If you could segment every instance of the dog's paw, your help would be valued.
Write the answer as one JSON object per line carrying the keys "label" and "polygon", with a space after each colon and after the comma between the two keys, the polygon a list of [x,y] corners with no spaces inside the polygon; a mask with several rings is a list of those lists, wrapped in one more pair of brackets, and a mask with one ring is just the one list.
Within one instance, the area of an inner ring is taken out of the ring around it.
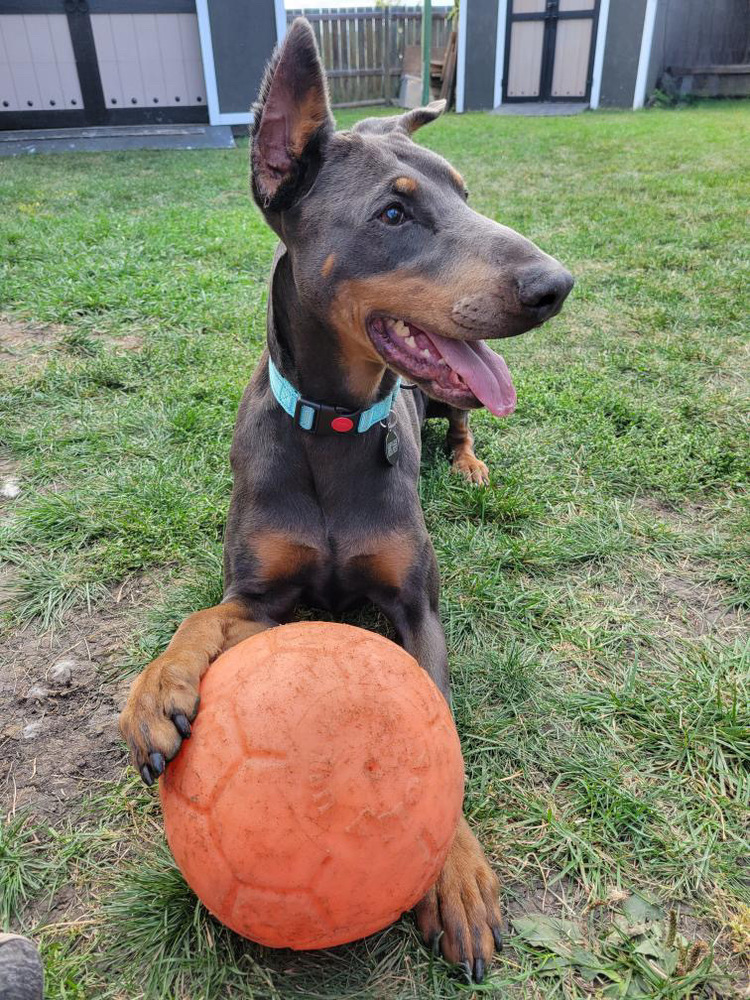
{"label": "dog's paw", "polygon": [[443,869],[435,885],[417,906],[415,912],[418,925],[425,942],[448,961],[461,967],[468,980],[481,983],[496,951],[502,947],[501,916],[498,899],[499,883],[486,858],[480,845],[462,817],[453,844]]}
{"label": "dog's paw", "polygon": [[171,664],[167,653],[154,662],[134,680],[125,708],[120,717],[120,730],[130,749],[131,761],[145,783],[150,786],[163,772],[167,763],[178,753],[183,739],[190,736],[192,722],[197,714],[199,699],[198,689],[192,681],[184,677],[179,665]]}
{"label": "dog's paw", "polygon": [[478,485],[488,485],[490,481],[488,468],[486,464],[471,453],[463,453],[454,457],[451,468],[454,473],[462,476],[471,483]]}

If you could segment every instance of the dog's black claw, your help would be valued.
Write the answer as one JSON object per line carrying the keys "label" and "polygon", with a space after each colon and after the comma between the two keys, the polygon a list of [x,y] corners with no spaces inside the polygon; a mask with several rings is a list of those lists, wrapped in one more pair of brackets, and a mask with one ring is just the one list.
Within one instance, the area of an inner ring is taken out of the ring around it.
{"label": "dog's black claw", "polygon": [[485,970],[485,964],[483,958],[476,958],[474,965],[474,980],[477,984],[481,984],[483,982]]}
{"label": "dog's black claw", "polygon": [[497,951],[502,951],[504,946],[503,936],[499,928],[493,926],[492,930],[495,947]]}
{"label": "dog's black claw", "polygon": [[466,979],[467,983],[471,984],[473,982],[471,965],[468,961],[464,961],[458,964],[463,972]]}
{"label": "dog's black claw", "polygon": [[150,768],[153,773],[156,777],[160,776],[163,772],[165,768],[165,758],[160,752],[154,752],[149,754]]}
{"label": "dog's black claw", "polygon": [[140,774],[145,784],[150,788],[154,783],[154,779],[151,773],[151,771],[148,765],[144,765],[140,770]]}
{"label": "dog's black claw", "polygon": [[431,949],[433,956],[439,957],[440,953],[440,943],[441,935],[439,931],[432,938],[429,944],[429,946]]}
{"label": "dog's black claw", "polygon": [[185,715],[181,713],[178,713],[173,716],[173,722],[178,731],[183,738],[188,738],[191,734],[191,726],[189,721]]}

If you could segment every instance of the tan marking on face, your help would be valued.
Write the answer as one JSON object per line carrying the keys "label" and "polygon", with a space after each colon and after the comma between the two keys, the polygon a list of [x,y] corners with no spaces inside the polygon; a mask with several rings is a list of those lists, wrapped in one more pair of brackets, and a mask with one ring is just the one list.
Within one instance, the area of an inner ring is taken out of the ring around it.
{"label": "tan marking on face", "polygon": [[330,253],[326,258],[321,269],[321,276],[325,278],[329,277],[336,261],[336,256],[334,253]]}
{"label": "tan marking on face", "polygon": [[366,320],[372,313],[380,313],[406,319],[418,326],[446,336],[465,339],[468,331],[456,321],[454,307],[463,300],[493,291],[497,283],[497,273],[477,262],[457,269],[451,274],[450,283],[427,278],[413,271],[399,270],[362,279],[351,279],[338,284],[329,312],[330,323],[338,334],[343,366],[351,389],[359,398],[372,400],[382,380],[385,364],[366,333]]}
{"label": "tan marking on face", "polygon": [[394,531],[389,535],[377,537],[368,541],[369,552],[356,555],[350,558],[348,565],[360,572],[365,572],[375,583],[398,590],[404,585],[408,574],[415,561],[415,544],[413,536]]}
{"label": "tan marking on face", "polygon": [[369,340],[365,331],[365,321],[370,314],[375,312],[406,319],[421,327],[449,336],[464,335],[459,325],[451,318],[454,304],[475,295],[496,293],[497,273],[477,262],[454,270],[449,281],[430,279],[416,272],[403,269],[362,279],[352,279],[342,282],[333,301],[330,314],[332,322],[339,332],[354,336],[368,344]]}
{"label": "tan marking on face", "polygon": [[459,188],[461,192],[465,192],[466,188],[465,182],[462,176],[452,167],[450,171],[451,178],[454,184]]}
{"label": "tan marking on face", "polygon": [[318,561],[319,555],[316,549],[294,539],[285,533],[271,531],[261,534],[253,534],[249,540],[251,552],[259,562],[259,575],[266,580],[274,580],[290,577]]}
{"label": "tan marking on face", "polygon": [[392,187],[394,191],[404,194],[413,194],[417,188],[417,181],[412,178],[403,176],[396,179],[393,183]]}

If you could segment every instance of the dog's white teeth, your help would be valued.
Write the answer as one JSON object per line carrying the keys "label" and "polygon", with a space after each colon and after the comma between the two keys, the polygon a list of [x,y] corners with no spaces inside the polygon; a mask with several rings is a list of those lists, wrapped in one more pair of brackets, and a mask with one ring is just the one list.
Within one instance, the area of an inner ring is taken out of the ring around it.
{"label": "dog's white teeth", "polygon": [[414,336],[406,336],[405,343],[411,348],[416,348],[416,342]]}
{"label": "dog's white teeth", "polygon": [[440,357],[438,360],[438,364],[443,366],[447,366],[447,363],[444,358]]}
{"label": "dog's white teeth", "polygon": [[392,324],[392,328],[396,335],[402,338],[408,337],[409,333],[409,328],[403,321],[399,320]]}
{"label": "dog's white teeth", "polygon": [[421,352],[421,356],[429,358],[431,356],[431,352],[427,349],[423,349]]}

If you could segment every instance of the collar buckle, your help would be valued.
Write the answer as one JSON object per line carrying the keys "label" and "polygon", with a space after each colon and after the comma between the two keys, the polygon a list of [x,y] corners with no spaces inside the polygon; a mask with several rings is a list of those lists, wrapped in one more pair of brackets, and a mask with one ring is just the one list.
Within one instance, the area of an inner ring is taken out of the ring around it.
{"label": "collar buckle", "polygon": [[299,397],[296,402],[293,418],[296,426],[305,431],[312,434],[347,434],[356,430],[358,417],[362,414],[360,410],[350,411],[340,407],[319,403]]}

